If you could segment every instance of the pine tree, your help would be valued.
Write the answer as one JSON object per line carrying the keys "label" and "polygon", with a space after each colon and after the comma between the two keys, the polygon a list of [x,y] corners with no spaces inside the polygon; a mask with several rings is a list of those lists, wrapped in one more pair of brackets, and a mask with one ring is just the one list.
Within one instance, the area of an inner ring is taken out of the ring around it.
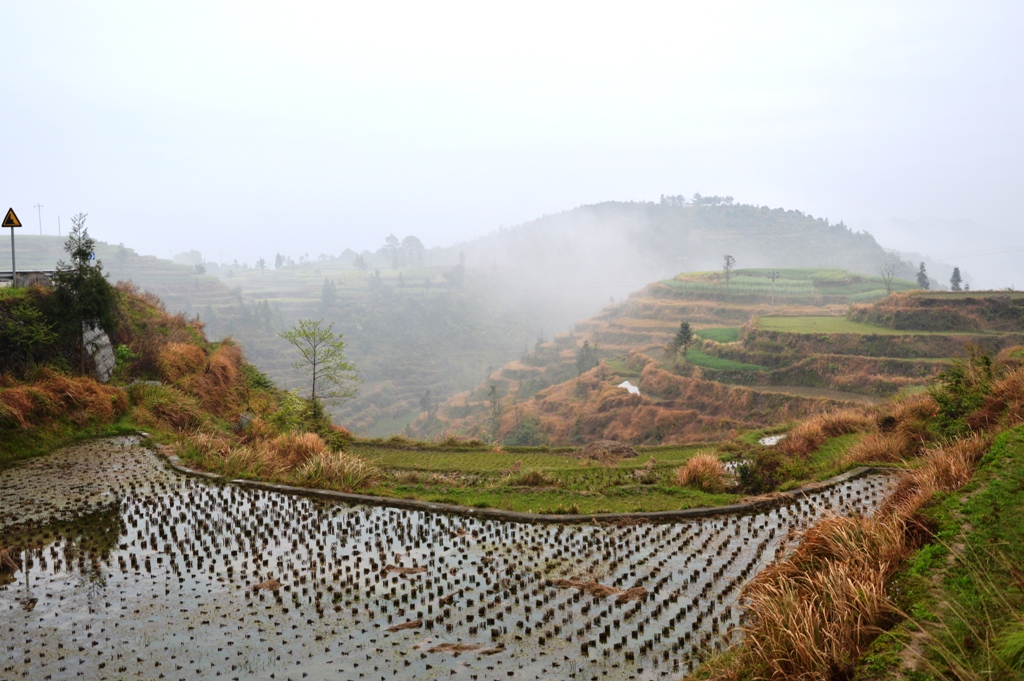
{"label": "pine tree", "polygon": [[670,356],[675,357],[681,350],[684,358],[690,344],[692,344],[694,336],[691,326],[687,321],[682,321],[674,337],[668,347]]}
{"label": "pine tree", "polygon": [[958,267],[954,267],[953,273],[950,279],[950,291],[962,291],[961,287],[962,279],[960,271]]}
{"label": "pine tree", "polygon": [[916,277],[919,288],[926,290],[930,288],[929,278],[927,274],[924,262],[920,262],[919,270]]}
{"label": "pine tree", "polygon": [[95,240],[91,238],[85,225],[87,215],[80,213],[72,218],[73,226],[63,247],[70,257],[70,263],[59,261],[54,275],[55,297],[63,330],[63,335],[75,338],[80,360],[80,372],[85,372],[85,349],[83,345],[82,333],[86,326],[93,329],[99,327],[108,332],[114,331],[116,326],[115,308],[116,296],[103,271],[101,262],[95,259]]}

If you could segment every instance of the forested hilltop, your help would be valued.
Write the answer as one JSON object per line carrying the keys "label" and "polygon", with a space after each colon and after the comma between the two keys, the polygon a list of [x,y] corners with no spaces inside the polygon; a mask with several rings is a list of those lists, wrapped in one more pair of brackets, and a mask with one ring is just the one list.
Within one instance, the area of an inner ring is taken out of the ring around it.
{"label": "forested hilltop", "polygon": [[[570,328],[575,320],[588,318],[610,301],[682,271],[719,270],[724,254],[732,255],[738,268],[830,266],[873,276],[890,257],[872,236],[796,211],[737,204],[728,199],[664,197],[660,202],[612,202],[583,206],[445,248],[427,248],[415,235],[388,235],[376,251],[355,252],[341,243],[324,243],[319,254],[269,252],[256,263],[216,263],[202,257],[202,244],[185,244],[175,263],[135,253],[130,247],[97,243],[97,253],[113,281],[130,280],[164,300],[169,311],[200,317],[212,338],[232,336],[245,346],[249,359],[282,386],[295,389],[302,385],[286,343],[277,335],[301,318],[323,319],[348,341],[348,356],[359,368],[363,382],[356,397],[335,411],[336,418],[359,434],[380,435],[403,432],[414,419],[456,394],[480,384],[492,371]],[[27,268],[50,269],[62,253],[60,238],[23,235],[18,240],[18,261]]]}
{"label": "forested hilltop", "polygon": [[500,229],[487,236],[449,249],[464,252],[470,261],[517,265],[533,270],[560,271],[567,267],[573,273],[609,274],[615,266],[645,265],[655,270],[647,281],[685,271],[718,269],[724,254],[731,254],[742,267],[789,267],[842,268],[859,274],[877,275],[879,266],[892,258],[867,232],[854,232],[842,222],[835,223],[794,210],[733,203],[731,197],[696,197],[689,202],[678,196],[662,197],[660,202],[605,202],[548,215],[510,229]]}

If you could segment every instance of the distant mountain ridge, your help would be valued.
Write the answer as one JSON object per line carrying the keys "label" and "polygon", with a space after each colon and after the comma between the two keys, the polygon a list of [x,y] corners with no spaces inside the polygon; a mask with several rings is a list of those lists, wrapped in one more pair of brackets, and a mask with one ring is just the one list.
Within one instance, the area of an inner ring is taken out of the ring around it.
{"label": "distant mountain ridge", "polygon": [[868,275],[878,274],[878,266],[890,256],[869,233],[853,231],[842,222],[835,223],[794,210],[739,204],[698,205],[690,204],[614,201],[582,206],[506,229],[451,247],[453,251],[463,251],[470,262],[564,270],[585,270],[583,263],[631,263],[666,270],[664,277],[680,271],[699,271],[719,268],[724,254],[731,254],[742,267],[834,267]]}

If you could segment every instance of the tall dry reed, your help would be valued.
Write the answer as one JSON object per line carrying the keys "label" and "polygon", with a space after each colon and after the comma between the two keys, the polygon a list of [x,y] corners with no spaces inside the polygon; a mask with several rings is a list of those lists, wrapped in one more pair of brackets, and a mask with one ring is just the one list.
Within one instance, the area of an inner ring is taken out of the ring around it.
{"label": "tall dry reed", "polygon": [[64,418],[73,422],[76,426],[83,427],[91,423],[109,423],[128,409],[128,399],[124,389],[101,384],[90,378],[81,376],[70,376],[48,369],[43,369],[32,383],[6,388],[0,391],[0,424],[15,427],[27,428]]}
{"label": "tall dry reed", "polygon": [[818,415],[803,422],[793,429],[778,446],[783,453],[805,457],[816,451],[828,439],[848,434],[865,431],[871,427],[871,420],[863,409],[846,409]]}
{"label": "tall dry reed", "polygon": [[676,470],[676,483],[681,486],[694,486],[706,492],[721,492],[725,490],[727,471],[721,461],[712,453],[705,452],[696,454]]}
{"label": "tall dry reed", "polygon": [[797,550],[760,574],[743,590],[748,606],[748,623],[743,627],[744,643],[732,658],[713,669],[712,678],[733,679],[741,673],[752,678],[829,680],[848,676],[872,640],[899,615],[885,592],[888,581],[917,544],[920,534],[916,514],[939,491],[952,491],[967,483],[990,441],[982,435],[972,435],[927,452],[925,462],[917,469],[903,473],[895,489],[874,518],[828,518],[807,529]]}

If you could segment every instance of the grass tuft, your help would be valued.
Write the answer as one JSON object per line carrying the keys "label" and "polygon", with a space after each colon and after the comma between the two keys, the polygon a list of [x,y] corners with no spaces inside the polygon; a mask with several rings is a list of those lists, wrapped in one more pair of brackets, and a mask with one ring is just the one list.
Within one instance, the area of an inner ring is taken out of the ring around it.
{"label": "grass tuft", "polygon": [[848,434],[866,431],[871,425],[871,421],[863,409],[845,409],[819,415],[803,422],[796,427],[777,446],[784,453],[796,456],[807,457],[817,451],[828,439]]}
{"label": "grass tuft", "polygon": [[1015,671],[1020,672],[1024,672],[1024,622],[1018,622],[1014,628],[1003,634],[997,644],[997,653],[1000,659],[1006,666]]}
{"label": "grass tuft", "polygon": [[698,453],[677,469],[676,474],[676,482],[681,486],[694,486],[706,492],[723,492],[726,486],[725,482],[727,474],[725,467],[719,459],[713,453]]}
{"label": "grass tuft", "polygon": [[359,457],[342,452],[321,451],[311,456],[296,471],[296,480],[301,484],[330,488],[348,492],[354,491],[370,486],[380,478],[380,471]]}
{"label": "grass tuft", "polygon": [[515,474],[510,475],[507,482],[507,486],[518,487],[559,487],[563,485],[559,479],[540,470],[531,469]]}

